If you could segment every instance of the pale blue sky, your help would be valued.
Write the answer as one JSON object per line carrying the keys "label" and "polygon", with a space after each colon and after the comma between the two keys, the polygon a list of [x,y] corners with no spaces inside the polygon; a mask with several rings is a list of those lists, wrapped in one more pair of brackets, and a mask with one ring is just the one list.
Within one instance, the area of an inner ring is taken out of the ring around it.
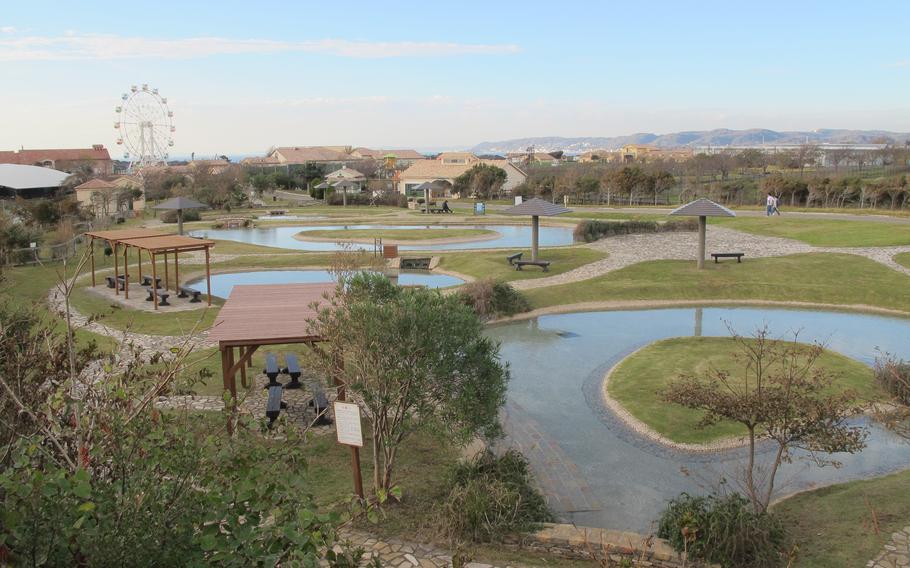
{"label": "pale blue sky", "polygon": [[274,144],[337,144],[429,148],[469,146],[482,141],[528,136],[606,136],[641,132],[762,127],[775,129],[864,128],[910,131],[910,1],[629,2],[317,2],[11,2],[0,0],[0,148],[115,144],[114,107],[130,84],[149,83],[168,96],[177,121],[175,154],[257,153]]}

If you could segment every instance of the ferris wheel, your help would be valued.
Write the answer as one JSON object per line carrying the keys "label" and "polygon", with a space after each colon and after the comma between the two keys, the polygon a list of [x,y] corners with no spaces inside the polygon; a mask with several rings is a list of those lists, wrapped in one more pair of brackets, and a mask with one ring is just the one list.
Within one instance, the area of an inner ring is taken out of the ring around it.
{"label": "ferris wheel", "polygon": [[118,131],[117,144],[124,147],[123,159],[130,161],[130,169],[166,164],[169,148],[174,145],[173,136],[175,129],[173,122],[173,113],[168,107],[166,98],[160,95],[157,88],[150,88],[146,83],[140,86],[132,85],[130,91],[121,95],[122,103],[116,107],[117,119],[113,127]]}

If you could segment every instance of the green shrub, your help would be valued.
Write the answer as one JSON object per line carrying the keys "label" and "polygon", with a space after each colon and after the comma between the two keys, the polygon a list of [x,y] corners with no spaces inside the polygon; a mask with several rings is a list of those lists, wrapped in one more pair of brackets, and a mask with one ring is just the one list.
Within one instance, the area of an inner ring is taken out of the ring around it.
{"label": "green shrub", "polygon": [[447,483],[447,497],[440,503],[437,513],[437,528],[451,541],[492,542],[501,541],[505,535],[537,530],[540,523],[551,521],[553,517],[542,495],[534,488],[527,461],[520,453],[510,449],[499,457],[487,450],[471,461],[458,464],[451,469]]}
{"label": "green shrub", "polygon": [[530,303],[524,294],[514,288],[510,284],[492,279],[482,279],[464,285],[459,292],[459,296],[464,304],[472,307],[477,315],[485,319],[508,316],[529,311],[531,308]]}
{"label": "green shrub", "polygon": [[612,221],[587,220],[580,222],[576,227],[573,234],[575,242],[593,242],[602,238],[619,235],[685,231],[694,231],[698,229],[697,219],[672,219],[662,223],[646,220]]}
{"label": "green shrub", "polygon": [[740,494],[700,496],[694,496],[684,493],[677,498],[670,501],[659,521],[658,537],[668,540],[677,551],[685,552],[692,558],[727,567],[758,568],[780,566],[784,545],[784,532],[780,522],[770,513],[756,513],[748,500]]}
{"label": "green shrub", "polygon": [[[201,218],[200,212],[195,209],[188,209],[183,211],[183,222],[199,221]],[[161,214],[160,220],[164,223],[177,223],[177,210],[168,210]]]}

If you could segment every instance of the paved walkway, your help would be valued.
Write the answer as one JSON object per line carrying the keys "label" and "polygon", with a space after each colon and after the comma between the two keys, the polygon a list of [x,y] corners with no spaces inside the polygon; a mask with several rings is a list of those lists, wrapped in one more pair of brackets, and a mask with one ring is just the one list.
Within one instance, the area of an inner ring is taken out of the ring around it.
{"label": "paved walkway", "polygon": [[893,533],[890,542],[883,547],[883,551],[875,558],[865,565],[869,568],[901,568],[910,566],[910,526],[906,526],[900,531]]}
{"label": "paved walkway", "polygon": [[[638,263],[655,260],[689,260],[694,258],[697,247],[697,232],[673,232],[625,235],[604,238],[586,245],[590,249],[608,253],[606,258],[555,276],[511,282],[514,288],[521,289],[530,289],[574,282],[597,277]],[[771,257],[813,252],[854,254],[868,258],[910,276],[910,269],[900,265],[893,260],[894,255],[904,252],[910,252],[910,246],[878,247],[815,247],[796,240],[756,235],[722,227],[708,226],[707,240],[712,250],[744,252],[747,258]]]}

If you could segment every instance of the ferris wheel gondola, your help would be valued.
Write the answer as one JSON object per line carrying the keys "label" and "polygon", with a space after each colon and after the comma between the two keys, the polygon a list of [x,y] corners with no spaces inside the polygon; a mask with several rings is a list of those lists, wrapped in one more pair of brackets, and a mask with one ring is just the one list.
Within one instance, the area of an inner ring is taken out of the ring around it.
{"label": "ferris wheel gondola", "polygon": [[121,95],[122,104],[114,108],[118,118],[113,127],[118,131],[117,144],[124,147],[124,159],[130,161],[130,170],[151,166],[165,164],[168,157],[168,149],[174,145],[173,134],[176,130],[173,121],[174,113],[167,107],[167,99],[161,96],[156,88],[150,88],[146,83],[140,87],[132,85],[130,91]]}

